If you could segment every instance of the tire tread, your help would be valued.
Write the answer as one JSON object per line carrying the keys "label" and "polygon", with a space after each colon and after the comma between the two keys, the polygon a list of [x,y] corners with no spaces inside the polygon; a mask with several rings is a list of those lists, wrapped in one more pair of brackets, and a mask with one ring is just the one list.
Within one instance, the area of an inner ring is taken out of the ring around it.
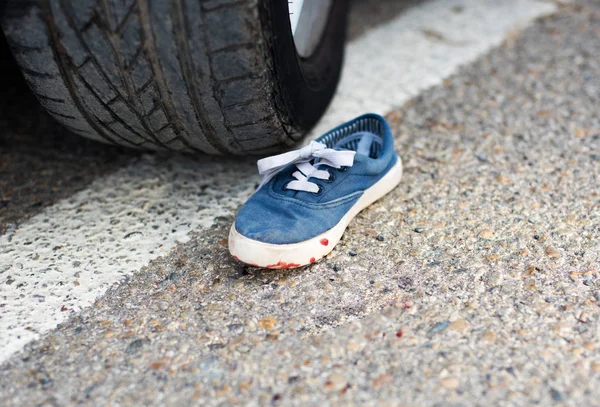
{"label": "tire tread", "polygon": [[[17,19],[2,21],[8,42],[27,81],[40,102],[56,119],[77,133],[106,142],[134,147],[140,146],[192,152],[199,151],[215,154],[247,153],[249,141],[259,134],[267,141],[259,144],[277,147],[294,144],[299,133],[290,120],[274,84],[277,80],[265,33],[265,23],[260,16],[261,1],[256,0],[40,0],[31,4],[38,11],[28,20]],[[41,43],[51,44],[49,48],[41,47]]]}

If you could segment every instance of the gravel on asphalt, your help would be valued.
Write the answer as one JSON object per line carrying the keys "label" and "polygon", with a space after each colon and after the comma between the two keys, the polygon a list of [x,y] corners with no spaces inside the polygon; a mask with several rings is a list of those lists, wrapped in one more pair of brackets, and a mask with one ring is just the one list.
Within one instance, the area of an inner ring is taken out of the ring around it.
{"label": "gravel on asphalt", "polygon": [[540,20],[496,50],[388,115],[396,135],[396,145],[405,161],[405,179],[397,189],[357,217],[334,252],[324,261],[299,270],[269,271],[243,266],[228,257],[226,239],[232,218],[222,218],[213,228],[193,234],[190,241],[149,265],[43,339],[32,343],[0,369],[0,405],[129,404],[173,404],[228,405],[237,403],[287,405],[359,404],[366,405],[413,405],[540,404],[591,405],[600,398],[600,283],[600,198],[598,188],[600,173],[600,60],[600,4],[584,2],[561,6],[560,13]]}

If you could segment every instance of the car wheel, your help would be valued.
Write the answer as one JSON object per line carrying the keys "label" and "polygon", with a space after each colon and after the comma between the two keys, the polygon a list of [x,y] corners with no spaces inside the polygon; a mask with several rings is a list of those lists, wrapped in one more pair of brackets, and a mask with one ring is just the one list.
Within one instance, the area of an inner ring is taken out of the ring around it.
{"label": "car wheel", "polygon": [[5,0],[1,8],[1,24],[10,47],[31,89],[50,114],[76,134],[102,141],[132,147],[218,154],[243,154],[276,151],[293,145],[317,122],[332,98],[341,70],[346,21],[347,0],[307,0],[301,1],[255,0]]}

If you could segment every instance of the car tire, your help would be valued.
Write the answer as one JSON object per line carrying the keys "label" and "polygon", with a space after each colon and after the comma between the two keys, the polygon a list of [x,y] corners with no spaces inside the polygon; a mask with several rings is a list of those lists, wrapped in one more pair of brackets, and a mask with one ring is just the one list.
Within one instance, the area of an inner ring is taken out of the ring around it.
{"label": "car tire", "polygon": [[74,133],[105,142],[139,148],[162,149],[213,154],[256,154],[281,150],[295,144],[320,118],[332,97],[340,75],[346,24],[347,0],[333,0],[321,40],[310,56],[300,57],[294,45],[286,0],[5,0],[1,8],[0,22],[10,47],[31,89],[48,112]]}

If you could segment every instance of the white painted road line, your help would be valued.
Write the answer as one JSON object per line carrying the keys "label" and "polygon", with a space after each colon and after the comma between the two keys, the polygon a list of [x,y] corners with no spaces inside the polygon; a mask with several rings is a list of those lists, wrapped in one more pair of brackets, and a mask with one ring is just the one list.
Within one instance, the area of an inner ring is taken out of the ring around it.
{"label": "white painted road line", "polygon": [[[179,157],[145,157],[138,162],[95,182],[86,190],[56,204],[28,221],[11,234],[0,236],[0,364],[26,344],[66,319],[70,314],[88,306],[110,286],[135,272],[152,260],[168,253],[178,242],[184,242],[189,231],[210,227],[217,217],[230,214],[250,195],[258,178],[251,162],[206,160],[202,163]],[[461,65],[469,62],[501,42],[507,33],[538,16],[555,11],[555,5],[531,0],[482,1],[478,0],[437,0],[415,7],[383,26],[374,29],[350,44],[347,49],[347,58],[340,87],[331,107],[313,134],[318,134],[334,125],[367,111],[385,113],[426,88],[439,83]]]}
{"label": "white painted road line", "polygon": [[89,305],[113,284],[134,273],[154,259],[167,253],[178,243],[187,241],[189,231],[210,227],[217,217],[230,214],[252,193],[255,184],[259,179],[255,174],[255,165],[249,161],[243,165],[233,161],[217,163],[216,158],[200,163],[176,155],[169,158],[146,156],[135,163],[93,183],[89,188],[47,209],[24,224],[12,235],[0,236],[0,363],[41,333],[52,329],[71,314]]}

